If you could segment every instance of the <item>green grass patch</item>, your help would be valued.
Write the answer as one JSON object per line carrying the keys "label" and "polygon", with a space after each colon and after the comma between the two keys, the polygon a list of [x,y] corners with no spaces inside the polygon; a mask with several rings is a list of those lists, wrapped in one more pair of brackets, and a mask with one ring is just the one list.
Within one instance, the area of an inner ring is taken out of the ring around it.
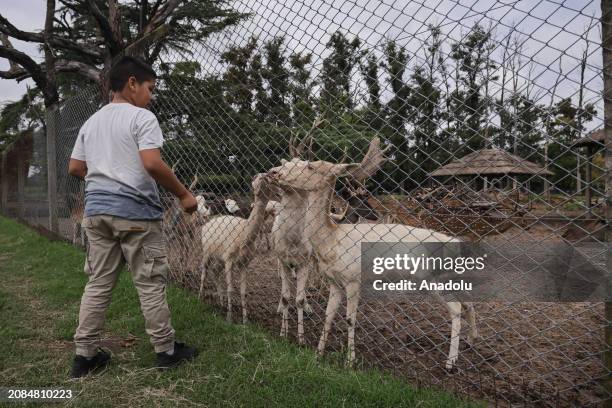
{"label": "green grass patch", "polygon": [[0,386],[72,388],[78,395],[69,405],[87,407],[110,406],[157,407],[191,406],[347,406],[468,407],[476,404],[458,399],[443,392],[413,388],[398,379],[376,371],[353,371],[316,359],[313,350],[299,347],[251,325],[229,324],[191,294],[174,286],[168,287],[168,297],[177,338],[199,347],[200,355],[195,361],[170,371],[162,372],[151,368],[156,358],[145,332],[137,295],[128,273],[123,270],[108,312],[104,337],[115,346],[111,366],[103,373],[78,380],[68,380],[68,373],[73,355],[72,337],[77,326],[79,304],[86,278],[82,270],[85,255],[79,250],[62,242],[52,242],[14,221],[0,217],[0,322],[0,342],[5,346],[0,354]]}

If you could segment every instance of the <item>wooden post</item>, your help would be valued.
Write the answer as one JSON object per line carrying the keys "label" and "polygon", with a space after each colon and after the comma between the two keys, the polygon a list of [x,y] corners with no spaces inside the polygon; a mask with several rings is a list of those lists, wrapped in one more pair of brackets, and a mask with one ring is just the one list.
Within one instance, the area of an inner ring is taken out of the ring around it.
{"label": "wooden post", "polygon": [[7,150],[5,149],[1,156],[1,160],[0,175],[1,173],[0,182],[1,185],[0,190],[1,197],[0,202],[0,211],[6,215],[8,215],[8,189],[9,185],[8,168]]}
{"label": "wooden post", "polygon": [[581,165],[581,161],[580,152],[578,151],[576,155],[577,160],[576,167],[576,194],[579,195],[581,194],[582,186],[581,177],[581,173],[580,169]]}
{"label": "wooden post", "polygon": [[25,159],[22,154],[19,154],[19,149],[17,149],[18,153],[17,158],[17,196],[18,206],[17,213],[19,218],[24,218],[26,213],[25,210],[25,174],[26,169],[24,167],[25,163]]}
{"label": "wooden post", "polygon": [[602,0],[601,4],[602,10],[602,44],[604,91],[604,123],[605,147],[604,151],[605,165],[605,206],[606,228],[606,260],[608,273],[607,280],[607,297],[605,305],[605,340],[604,361],[607,372],[604,377],[604,386],[607,392],[605,406],[612,407],[612,291],[612,283],[609,275],[612,268],[612,251],[610,247],[612,240],[612,230],[611,226],[612,220],[612,0]]}
{"label": "wooden post", "polygon": [[586,174],[585,178],[586,188],[586,195],[585,199],[588,211],[589,218],[592,215],[592,207],[591,203],[592,189],[591,183],[592,177],[592,167],[593,151],[593,147],[589,144],[587,147],[587,151]]}
{"label": "wooden post", "polygon": [[57,112],[57,107],[55,106],[46,109],[46,131],[47,153],[48,190],[49,216],[49,228],[52,232],[59,233],[57,198],[57,166],[56,143],[57,121],[58,117]]}

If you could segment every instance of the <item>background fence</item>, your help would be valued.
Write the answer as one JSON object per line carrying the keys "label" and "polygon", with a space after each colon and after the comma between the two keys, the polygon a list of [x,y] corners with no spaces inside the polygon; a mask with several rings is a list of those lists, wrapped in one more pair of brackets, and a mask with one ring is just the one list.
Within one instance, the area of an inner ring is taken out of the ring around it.
{"label": "background fence", "polygon": [[[162,192],[167,214],[164,221],[173,281],[198,292],[200,286],[202,226],[221,213],[248,218],[253,200],[252,178],[290,158],[290,137],[304,138],[318,115],[325,120],[313,133],[313,157],[332,162],[360,162],[375,135],[391,148],[381,169],[364,182],[338,181],[331,209],[343,223],[394,224],[423,228],[479,242],[512,255],[507,264],[490,271],[510,286],[531,285],[529,271],[512,271],[511,263],[553,243],[566,243],[607,273],[611,270],[605,235],[610,204],[610,143],[605,150],[603,53],[602,22],[610,19],[602,10],[609,2],[509,1],[305,2],[288,5],[274,0],[236,1],[227,5],[246,15],[238,24],[181,53],[163,54],[153,109],[165,133],[164,157],[186,185],[197,176],[194,191],[203,196],[198,215],[190,218],[174,210],[172,197]],[[469,346],[462,340],[459,358],[453,370],[445,368],[451,329],[447,307],[433,299],[361,298],[357,312],[356,349],[358,367],[380,367],[419,385],[436,386],[503,405],[522,404],[543,406],[594,405],[611,399],[605,383],[611,374],[602,357],[611,351],[603,332],[611,329],[603,302],[488,302],[475,304],[479,339]],[[66,173],[68,162],[79,128],[103,103],[96,89],[84,89],[79,95],[62,103],[49,136],[44,129],[34,129],[3,152],[1,173],[2,213],[45,227],[57,218],[57,233],[79,244],[84,184]],[[269,236],[274,214],[266,215],[248,269],[248,319],[277,333],[282,324],[278,309],[281,288],[275,248]],[[312,311],[305,316],[305,343],[315,347],[323,326],[329,288],[323,273],[311,273],[305,294]],[[328,351],[346,351],[347,321],[338,317],[328,340]],[[56,174],[48,173],[48,140],[54,141]],[[289,338],[295,339],[296,317],[291,305]],[[49,179],[57,186],[57,200],[49,202]],[[205,296],[203,300],[217,304],[215,297]]]}

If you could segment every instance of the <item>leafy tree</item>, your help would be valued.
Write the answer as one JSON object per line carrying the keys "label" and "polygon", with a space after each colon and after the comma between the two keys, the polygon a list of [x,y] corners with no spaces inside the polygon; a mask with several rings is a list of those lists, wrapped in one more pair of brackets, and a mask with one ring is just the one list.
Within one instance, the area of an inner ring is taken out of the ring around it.
{"label": "leafy tree", "polygon": [[351,78],[354,68],[358,66],[360,53],[358,51],[361,44],[360,40],[356,37],[350,41],[342,32],[336,31],[325,46],[332,51],[324,60],[320,80],[322,87],[320,94],[320,110],[324,113],[325,117],[332,118],[339,116],[353,109],[354,105],[351,95]]}
{"label": "leafy tree", "polygon": [[306,68],[312,61],[312,54],[304,54],[299,52],[297,53],[292,53],[289,57],[290,70],[289,71],[289,95],[294,124],[305,124],[313,121],[314,117],[314,99],[313,95],[314,81],[312,80],[310,70]]}
{"label": "leafy tree", "polygon": [[393,41],[388,41],[385,48],[385,59],[381,65],[385,70],[392,94],[391,99],[384,105],[384,125],[382,131],[386,137],[394,146],[394,168],[391,172],[393,178],[397,184],[397,188],[408,188],[404,183],[412,184],[406,179],[413,171],[415,164],[410,156],[411,152],[409,140],[406,131],[406,124],[409,120],[410,108],[410,103],[409,99],[412,92],[411,85],[404,79],[407,68],[408,56],[404,47],[400,47]]}
{"label": "leafy tree", "polygon": [[257,38],[252,36],[245,46],[232,46],[221,55],[221,62],[228,64],[223,79],[226,86],[226,99],[230,105],[236,108],[237,112],[244,114],[252,113],[254,100],[253,89],[254,87],[260,97],[259,102],[265,104],[265,100],[262,100],[263,89],[259,82],[260,78],[261,62],[260,58],[257,53]]}
{"label": "leafy tree", "polygon": [[484,129],[490,107],[490,102],[483,92],[489,81],[498,79],[497,76],[487,75],[498,67],[490,57],[491,53],[496,46],[492,38],[492,33],[490,29],[485,29],[477,24],[470,31],[466,37],[451,46],[451,57],[455,62],[457,70],[456,88],[450,96],[451,100],[450,106],[453,124],[450,131],[455,133],[458,137],[469,149],[465,153],[485,147]]}
{"label": "leafy tree", "polygon": [[361,73],[366,83],[368,93],[368,97],[366,107],[366,116],[365,121],[373,130],[379,130],[383,127],[382,107],[380,97],[381,89],[378,77],[379,75],[379,67],[376,55],[370,52],[363,51],[360,65]]}
{"label": "leafy tree", "polygon": [[289,125],[290,113],[290,108],[288,104],[289,90],[289,81],[290,73],[286,63],[285,50],[283,46],[283,39],[279,37],[273,39],[264,45],[266,60],[266,66],[263,72],[263,77],[266,81],[269,89],[269,93],[268,106],[270,114],[270,119],[273,123]]}
{"label": "leafy tree", "polygon": [[[0,58],[8,59],[10,66],[9,71],[0,71],[0,78],[20,81],[31,77],[36,85],[38,98],[42,99],[48,111],[54,109],[60,98],[66,98],[80,91],[89,84],[99,84],[102,95],[108,95],[108,71],[113,61],[118,57],[125,54],[140,56],[155,64],[163,52],[176,52],[188,56],[192,55],[193,45],[203,41],[212,33],[220,31],[249,16],[230,9],[225,0],[161,0],[153,2],[142,0],[123,2],[115,0],[47,0],[47,12],[44,32],[28,32],[21,30],[0,14]],[[39,63],[12,46],[11,39],[40,44],[45,53],[45,63]],[[25,117],[29,114],[24,106],[18,114]],[[8,136],[0,134],[0,140]]]}
{"label": "leafy tree", "polygon": [[571,98],[565,98],[559,101],[546,111],[542,113],[549,116],[547,129],[548,135],[552,138],[552,142],[549,147],[549,153],[550,161],[554,164],[550,167],[554,174],[552,181],[555,186],[566,191],[571,191],[575,186],[576,182],[575,178],[576,160],[577,162],[576,154],[569,147],[572,143],[582,135],[585,130],[584,125],[593,119],[596,115],[596,111],[593,104],[587,104],[582,109],[577,107],[572,104]]}
{"label": "leafy tree", "polygon": [[435,169],[448,158],[450,146],[447,142],[447,134],[443,131],[441,126],[444,116],[442,100],[443,96],[440,86],[440,79],[436,73],[444,68],[444,63],[441,51],[442,43],[440,36],[440,29],[434,26],[430,26],[431,37],[426,44],[426,51],[423,64],[414,69],[412,75],[413,86],[411,94],[408,100],[412,110],[410,120],[413,127],[412,136],[414,154],[412,156],[415,164],[418,164],[409,177],[414,180],[414,184],[418,184],[427,178],[427,173]]}

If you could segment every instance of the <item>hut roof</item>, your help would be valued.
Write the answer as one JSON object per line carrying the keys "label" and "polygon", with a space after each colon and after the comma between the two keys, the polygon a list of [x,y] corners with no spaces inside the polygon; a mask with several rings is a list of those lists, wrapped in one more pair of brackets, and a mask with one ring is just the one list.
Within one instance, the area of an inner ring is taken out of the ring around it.
{"label": "hut roof", "polygon": [[571,146],[573,148],[577,147],[592,146],[603,148],[605,145],[605,136],[604,129],[599,129],[594,131],[583,137],[575,141]]}
{"label": "hut roof", "polygon": [[512,174],[529,174],[552,175],[553,173],[536,164],[497,148],[492,148],[488,149],[482,149],[471,153],[446,165],[441,167],[430,173],[430,176],[450,176],[473,175],[489,175]]}

